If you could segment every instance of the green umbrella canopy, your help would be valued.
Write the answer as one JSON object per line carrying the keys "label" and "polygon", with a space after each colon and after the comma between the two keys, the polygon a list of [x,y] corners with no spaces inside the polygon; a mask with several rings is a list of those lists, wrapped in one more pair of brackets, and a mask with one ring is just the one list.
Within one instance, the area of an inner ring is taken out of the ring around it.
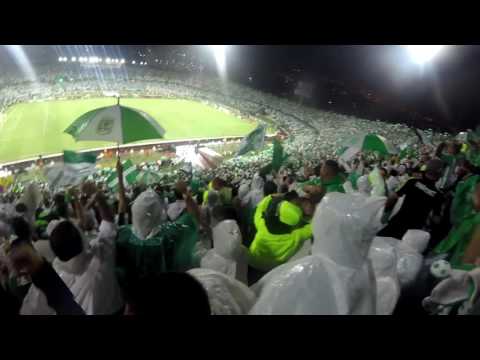
{"label": "green umbrella canopy", "polygon": [[77,141],[100,141],[115,142],[119,144],[129,143],[142,140],[163,138],[165,131],[149,114],[139,110],[117,104],[113,106],[99,108],[88,112],[77,119],[64,131],[73,137]]}

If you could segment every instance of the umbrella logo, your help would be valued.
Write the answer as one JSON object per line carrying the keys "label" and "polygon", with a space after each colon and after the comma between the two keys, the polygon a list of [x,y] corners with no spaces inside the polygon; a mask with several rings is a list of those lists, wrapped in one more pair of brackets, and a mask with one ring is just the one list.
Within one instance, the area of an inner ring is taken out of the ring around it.
{"label": "umbrella logo", "polygon": [[97,127],[97,134],[101,135],[105,135],[110,134],[113,128],[114,120],[111,118],[103,118],[99,123]]}

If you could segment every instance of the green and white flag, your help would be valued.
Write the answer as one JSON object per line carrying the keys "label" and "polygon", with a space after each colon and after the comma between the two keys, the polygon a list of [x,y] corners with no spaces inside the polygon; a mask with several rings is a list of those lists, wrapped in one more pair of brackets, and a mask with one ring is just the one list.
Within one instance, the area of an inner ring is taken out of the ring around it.
{"label": "green and white flag", "polygon": [[[131,185],[135,183],[140,173],[135,164],[131,160],[122,161],[124,183]],[[118,176],[116,171],[113,171],[107,179],[107,186],[112,189],[116,188],[118,185]]]}
{"label": "green and white flag", "polygon": [[51,167],[46,168],[45,173],[51,187],[55,188],[76,185],[80,184],[82,180],[91,175],[96,171],[95,167],[96,161],[96,155],[92,153],[77,153],[73,151],[64,150],[63,164],[57,164]]}
{"label": "green and white flag", "polygon": [[237,154],[237,156],[243,155],[251,151],[260,150],[264,145],[265,136],[266,132],[266,126],[260,125],[245,137],[240,144],[240,148]]}

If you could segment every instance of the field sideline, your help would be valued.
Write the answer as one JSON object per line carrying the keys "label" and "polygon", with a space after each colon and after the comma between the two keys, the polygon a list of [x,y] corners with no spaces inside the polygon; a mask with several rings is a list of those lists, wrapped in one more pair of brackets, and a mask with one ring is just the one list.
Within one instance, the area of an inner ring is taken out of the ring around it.
{"label": "field sideline", "polygon": [[[74,150],[82,150],[114,145],[112,143],[96,142],[82,142],[76,143],[71,136],[63,133],[64,129],[79,116],[86,112],[99,107],[114,105],[117,101],[112,98],[95,98],[91,99],[65,100],[16,104],[9,108],[4,116],[0,116],[0,163],[18,160],[61,152],[65,149]],[[243,136],[255,128],[256,124],[239,118],[198,102],[186,100],[134,98],[136,99],[122,99],[121,104],[142,110],[154,117],[166,130],[165,140],[173,140],[193,138],[231,136]]]}

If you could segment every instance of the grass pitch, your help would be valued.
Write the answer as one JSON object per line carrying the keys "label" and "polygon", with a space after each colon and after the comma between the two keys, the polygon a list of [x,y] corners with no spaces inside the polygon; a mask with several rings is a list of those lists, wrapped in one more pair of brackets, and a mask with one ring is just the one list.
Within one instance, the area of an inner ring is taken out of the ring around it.
{"label": "grass pitch", "polygon": [[[112,146],[116,144],[101,142],[75,142],[71,136],[63,132],[73,121],[84,113],[99,107],[114,105],[117,100],[110,98],[95,98],[93,99],[67,100],[17,104],[9,108],[5,114],[0,116],[0,163],[18,160],[56,153],[60,153],[64,150],[81,150],[106,146]],[[239,118],[198,102],[185,100],[153,99],[136,98],[134,99],[122,99],[120,104],[145,111],[158,121],[166,129],[165,140],[173,140],[193,138],[233,136],[244,136],[255,128],[257,124]]]}

